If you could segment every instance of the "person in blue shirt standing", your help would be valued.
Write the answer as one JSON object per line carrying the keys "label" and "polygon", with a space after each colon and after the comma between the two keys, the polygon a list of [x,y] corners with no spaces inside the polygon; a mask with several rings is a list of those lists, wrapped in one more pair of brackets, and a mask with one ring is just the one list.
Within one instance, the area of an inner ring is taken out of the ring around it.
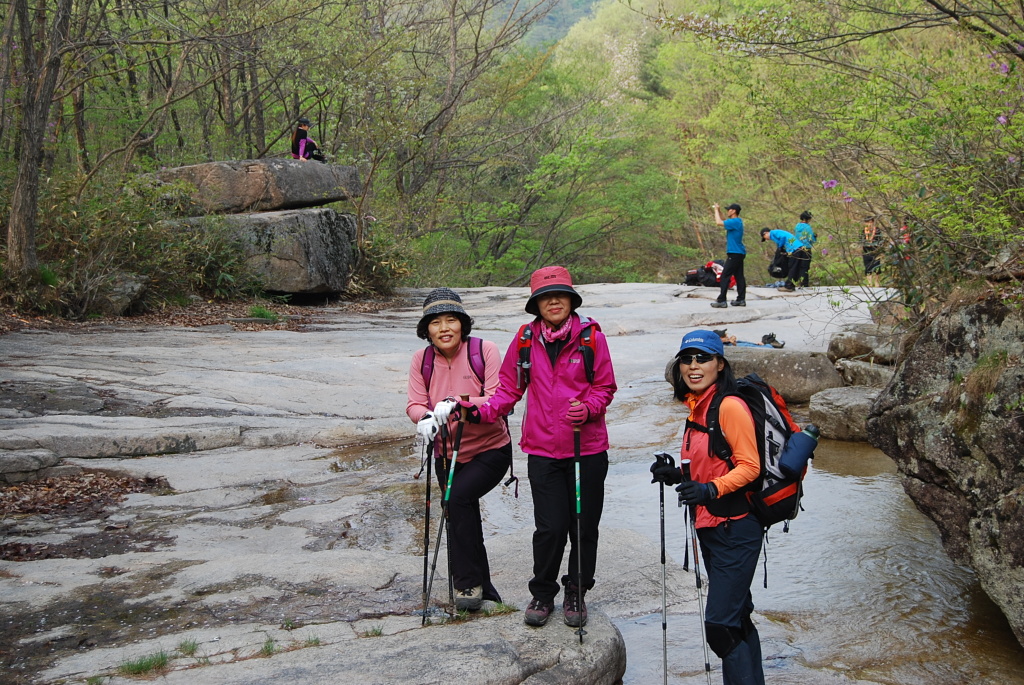
{"label": "person in blue shirt standing", "polygon": [[716,202],[713,206],[715,222],[726,229],[727,251],[726,261],[720,279],[720,292],[716,301],[710,304],[715,308],[727,308],[727,295],[731,279],[735,276],[737,288],[737,299],[731,302],[733,306],[745,306],[746,283],[744,273],[744,262],[746,251],[743,241],[744,226],[742,220],[739,216],[742,207],[735,203],[729,205],[725,208],[726,218],[722,218],[719,206]]}
{"label": "person in blue shirt standing", "polygon": [[770,240],[785,251],[790,258],[789,263],[789,271],[784,286],[779,288],[779,292],[793,292],[795,288],[794,281],[800,278],[802,266],[807,264],[807,260],[796,258],[797,253],[804,248],[804,244],[793,234],[780,229],[772,230],[764,227],[760,232],[762,241]]}
{"label": "person in blue shirt standing", "polygon": [[[809,269],[812,258],[812,249],[816,241],[816,236],[809,222],[813,217],[810,211],[805,211],[800,214],[799,218],[800,222],[796,224],[793,232],[797,239],[803,243],[803,248],[800,249],[795,257],[798,260],[803,260],[806,262],[800,265],[800,278],[802,287],[809,287]],[[795,277],[793,282],[796,283]]]}

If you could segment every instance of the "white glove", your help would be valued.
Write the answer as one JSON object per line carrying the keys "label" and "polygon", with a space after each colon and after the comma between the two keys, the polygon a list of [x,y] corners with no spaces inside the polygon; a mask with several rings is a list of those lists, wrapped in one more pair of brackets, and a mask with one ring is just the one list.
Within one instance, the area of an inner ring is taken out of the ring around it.
{"label": "white glove", "polygon": [[428,412],[421,419],[417,424],[417,433],[427,442],[433,441],[439,431],[439,425],[435,417],[432,413]]}
{"label": "white glove", "polygon": [[454,410],[458,407],[458,402],[454,400],[445,400],[436,404],[433,411],[434,416],[439,426],[447,423],[452,412]]}

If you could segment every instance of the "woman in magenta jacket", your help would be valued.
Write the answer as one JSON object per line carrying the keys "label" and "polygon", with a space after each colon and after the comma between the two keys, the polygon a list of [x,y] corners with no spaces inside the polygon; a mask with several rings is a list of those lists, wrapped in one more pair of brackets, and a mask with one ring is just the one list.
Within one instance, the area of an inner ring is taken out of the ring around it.
{"label": "woman in magenta jacket", "polygon": [[[555,597],[564,585],[563,608],[565,624],[577,628],[587,623],[584,593],[594,586],[599,525],[603,507],[604,482],[608,467],[608,438],[604,415],[617,388],[606,339],[596,322],[575,313],[583,298],[574,290],[569,272],[559,265],[539,269],[531,276],[531,295],[524,309],[536,318],[525,327],[530,336],[528,379],[523,374],[520,334],[513,339],[503,360],[498,391],[479,408],[467,402],[471,420],[493,423],[509,413],[525,393],[527,397],[520,447],[528,456],[528,471],[534,504],[533,577],[529,583],[532,599],[523,617],[528,625],[544,626],[553,610]],[[574,458],[574,428],[579,426],[581,435],[581,544],[576,539],[576,500]],[[571,544],[567,573],[558,580],[566,540]],[[582,578],[577,577],[578,555],[581,549]],[[592,364],[584,359],[592,353]]]}

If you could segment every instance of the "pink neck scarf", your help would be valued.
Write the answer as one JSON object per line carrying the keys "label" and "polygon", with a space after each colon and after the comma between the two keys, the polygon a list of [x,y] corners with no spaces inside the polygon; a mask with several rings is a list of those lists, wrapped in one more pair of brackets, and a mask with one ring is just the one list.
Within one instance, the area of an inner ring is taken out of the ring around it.
{"label": "pink neck scarf", "polygon": [[542,321],[541,331],[545,341],[549,343],[559,340],[567,339],[572,327],[572,314],[565,319],[565,321],[556,329],[552,329],[546,321]]}

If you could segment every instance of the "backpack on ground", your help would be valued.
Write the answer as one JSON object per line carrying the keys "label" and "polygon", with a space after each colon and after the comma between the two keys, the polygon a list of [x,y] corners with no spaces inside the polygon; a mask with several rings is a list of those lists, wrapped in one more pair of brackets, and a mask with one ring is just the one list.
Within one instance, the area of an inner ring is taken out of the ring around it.
{"label": "backpack on ground", "polygon": [[[533,333],[529,323],[520,326],[517,338],[518,343],[517,368],[517,389],[525,389],[529,382],[529,373],[532,366],[531,355]],[[585,317],[580,317],[582,328],[578,350],[582,354],[587,381],[592,384],[594,379],[594,364],[596,345],[593,334],[594,322]]]}
{"label": "backpack on ground", "polygon": [[786,276],[789,271],[789,256],[781,246],[776,251],[770,264],[768,270],[771,276],[778,279]]}
{"label": "backpack on ground", "polygon": [[697,268],[687,270],[684,281],[684,284],[688,286],[694,286],[701,285],[700,280],[700,276],[703,271],[703,267],[699,267]]}
{"label": "backpack on ground", "polygon": [[[789,437],[801,430],[792,417],[782,396],[771,386],[756,374],[752,373],[737,380],[737,396],[746,403],[753,417],[760,462],[760,475],[756,480],[743,489],[717,499],[707,506],[709,512],[717,516],[729,517],[752,511],[766,530],[776,523],[785,521],[784,532],[789,531],[789,521],[797,517],[803,492],[802,483],[806,468],[796,478],[785,475],[778,464]],[[709,443],[715,455],[727,462],[730,470],[735,467],[732,450],[725,438],[718,421],[720,405],[724,397],[716,397],[707,411],[705,427],[687,420],[687,426],[709,434]]]}
{"label": "backpack on ground", "polygon": [[[474,374],[480,383],[480,395],[485,395],[485,365],[483,351],[483,339],[470,336],[466,342],[469,347],[468,354],[470,366]],[[428,394],[436,356],[436,349],[431,343],[425,350],[421,366],[421,374]]]}

